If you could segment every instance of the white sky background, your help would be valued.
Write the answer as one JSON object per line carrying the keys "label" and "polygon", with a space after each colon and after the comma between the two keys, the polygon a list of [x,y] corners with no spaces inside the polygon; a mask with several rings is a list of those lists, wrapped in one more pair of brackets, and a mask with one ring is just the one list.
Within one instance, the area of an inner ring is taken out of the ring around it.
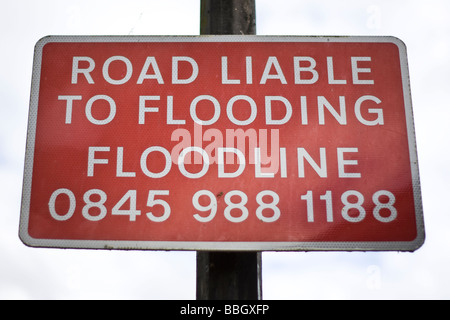
{"label": "white sky background", "polygon": [[[269,299],[450,299],[450,209],[446,202],[450,194],[450,157],[449,148],[450,126],[446,123],[450,117],[450,19],[450,2],[446,0],[257,0],[257,34],[262,35],[391,35],[401,39],[407,44],[419,159],[426,232],[426,244],[414,253],[263,253],[263,297]],[[199,35],[199,0],[91,0],[87,1],[33,0],[4,1],[0,14],[0,34],[2,41],[0,53],[0,299],[195,299],[195,252],[138,252],[38,249],[29,248],[22,244],[18,236],[23,168],[34,44],[45,35]]]}

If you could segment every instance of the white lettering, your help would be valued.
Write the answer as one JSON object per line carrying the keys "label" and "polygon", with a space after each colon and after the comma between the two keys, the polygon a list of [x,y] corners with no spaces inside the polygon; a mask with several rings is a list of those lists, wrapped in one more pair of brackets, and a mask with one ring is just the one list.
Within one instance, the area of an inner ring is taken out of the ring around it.
{"label": "white lettering", "polygon": [[[245,168],[245,157],[243,153],[238,149],[234,148],[218,148],[218,177],[221,178],[232,178],[237,177],[242,174]],[[238,162],[239,164],[239,168],[234,172],[229,173],[231,172],[226,173],[225,170],[225,158],[224,154],[227,153],[232,153],[236,154],[239,160]]]}
{"label": "white lettering", "polygon": [[135,177],[137,173],[133,172],[124,172],[123,169],[123,147],[118,147],[117,150],[117,156],[116,175],[118,177]]}
{"label": "white lettering", "polygon": [[184,120],[175,120],[173,117],[173,96],[167,96],[167,124],[179,125],[183,125],[187,122]]}
{"label": "white lettering", "polygon": [[319,177],[323,178],[327,178],[327,170],[326,153],[326,149],[324,148],[320,148],[320,166],[314,161],[307,151],[303,148],[299,148],[297,149],[298,157],[298,174],[299,178],[304,178],[305,176],[304,160],[306,159],[319,176]]}
{"label": "white lettering", "polygon": [[[285,77],[282,71],[278,61],[277,58],[272,56],[268,58],[261,80],[260,84],[266,84],[267,79],[276,79],[280,80],[282,84],[287,84],[287,82]],[[274,66],[276,71],[276,74],[270,74],[270,72],[272,68],[272,66]]]}
{"label": "white lettering", "polygon": [[358,165],[358,161],[356,160],[344,160],[344,153],[356,153],[358,152],[358,148],[338,148],[337,151],[337,157],[338,165],[339,177],[342,178],[361,178],[361,173],[349,173],[345,172],[345,170],[344,166],[353,165]]}
{"label": "white lettering", "polygon": [[[86,109],[85,110],[86,116],[91,123],[98,125],[104,125],[109,123],[114,119],[116,112],[116,105],[113,99],[110,97],[106,95],[97,95],[88,100],[88,101],[86,105]],[[95,119],[92,114],[92,109],[93,103],[98,100],[105,100],[108,102],[109,106],[109,114],[105,119],[101,120]]]}
{"label": "white lettering", "polygon": [[379,104],[381,103],[381,100],[374,96],[372,96],[366,95],[368,96],[363,96],[356,101],[355,106],[355,114],[358,120],[365,125],[369,126],[382,125],[384,124],[383,111],[382,109],[376,109],[370,108],[368,109],[368,113],[373,114],[377,114],[377,118],[374,120],[370,121],[363,118],[361,114],[361,107],[362,103],[369,100]]}
{"label": "white lettering", "polygon": [[139,99],[139,124],[145,124],[145,114],[149,112],[158,112],[160,108],[154,107],[146,107],[145,105],[146,101],[159,101],[161,97],[157,96],[140,96]]}
{"label": "white lettering", "polygon": [[238,79],[228,79],[228,57],[224,56],[222,56],[222,84],[240,84],[240,80]]}
{"label": "white lettering", "polygon": [[[144,65],[142,69],[139,77],[137,81],[137,84],[142,84],[145,79],[156,79],[159,84],[164,84],[164,82],[160,71],[157,63],[155,57],[147,57],[147,58]],[[151,65],[153,68],[154,74],[147,74],[148,70]]]}
{"label": "white lettering", "polygon": [[[215,98],[211,96],[207,95],[202,95],[197,97],[192,101],[192,102],[190,106],[190,111],[191,117],[197,124],[204,125],[209,125],[213,124],[219,119],[220,115],[220,106],[219,101]],[[197,115],[196,108],[198,103],[203,100],[208,100],[212,102],[214,107],[214,116],[209,120],[208,121],[200,120]]]}
{"label": "white lettering", "polygon": [[[188,57],[177,56],[172,58],[172,83],[175,84],[188,84],[193,82],[197,78],[199,71],[198,65],[194,59],[189,57]],[[179,63],[182,62],[187,62],[191,65],[192,69],[192,74],[186,79],[180,79],[179,76]]]}
{"label": "white lettering", "polygon": [[[88,82],[90,84],[94,84],[94,81],[90,73],[94,70],[95,66],[95,62],[92,58],[88,57],[73,57],[72,70],[72,79],[71,83],[73,84],[77,84],[78,82],[78,74],[83,74]],[[83,61],[88,62],[89,66],[86,68],[81,69],[79,65],[80,61]]]}
{"label": "white lettering", "polygon": [[328,79],[328,83],[331,84],[345,84],[348,82],[345,80],[338,80],[334,79],[334,72],[333,57],[327,57],[327,61]]}
{"label": "white lettering", "polygon": [[[237,125],[239,125],[243,126],[248,125],[253,122],[256,118],[257,114],[257,107],[255,101],[251,98],[247,96],[243,95],[239,95],[230,99],[227,105],[227,114],[230,121]],[[247,120],[242,120],[242,121],[235,118],[233,112],[233,107],[234,103],[239,100],[244,100],[248,102],[250,106],[251,110],[251,114]]]}
{"label": "white lettering", "polygon": [[95,153],[98,152],[108,152],[110,151],[110,147],[89,147],[88,156],[88,165],[87,176],[90,177],[94,176],[94,165],[97,164],[108,164],[108,159],[96,159],[95,157]]}
{"label": "white lettering", "polygon": [[372,85],[374,84],[374,80],[360,80],[359,78],[359,74],[362,73],[370,73],[372,69],[368,68],[359,68],[358,66],[358,62],[362,61],[363,62],[370,62],[372,58],[368,57],[351,57],[352,73],[353,80],[353,84],[360,84],[362,85],[367,84]]}
{"label": "white lettering", "polygon": [[[197,179],[203,177],[207,172],[209,168],[209,157],[207,153],[202,148],[198,147],[189,147],[187,148],[182,150],[182,151],[179,156],[178,161],[179,169],[182,174],[186,177],[192,179]],[[203,166],[201,171],[197,173],[191,173],[186,170],[184,163],[184,159],[186,155],[191,152],[196,152],[200,153],[203,158]]]}
{"label": "white lettering", "polygon": [[325,97],[319,95],[318,100],[319,122],[320,125],[325,125],[324,107],[326,107],[328,110],[342,126],[347,124],[346,113],[346,108],[345,97],[340,95],[339,99],[340,109],[340,113],[337,113],[335,109],[332,106],[326,99]]}
{"label": "white lettering", "polygon": [[[290,119],[292,115],[292,106],[289,101],[285,98],[281,96],[266,96],[265,98],[266,120],[266,124],[273,125],[279,125],[287,123]],[[284,117],[282,119],[278,120],[273,120],[272,115],[272,101],[282,101],[286,109],[286,113]]]}
{"label": "white lettering", "polygon": [[[315,60],[311,57],[294,57],[294,68],[295,84],[313,84],[317,82],[319,78],[319,75],[315,68],[317,64]],[[312,78],[310,79],[302,79],[301,76],[301,72],[308,72],[312,74]],[[310,67],[300,67],[300,62],[303,62],[301,61],[306,61],[310,63]]]}
{"label": "white lettering", "polygon": [[71,124],[72,120],[72,113],[73,101],[76,100],[81,100],[82,98],[82,96],[58,96],[58,100],[66,100],[66,112],[65,123],[67,124]]}
{"label": "white lettering", "polygon": [[[102,69],[104,79],[109,83],[115,85],[120,85],[125,83],[129,81],[131,77],[133,72],[133,68],[131,62],[128,58],[121,56],[115,56],[108,58],[105,62],[103,66],[103,71]],[[125,76],[121,79],[116,80],[111,78],[109,72],[109,70],[110,64],[115,61],[121,61],[125,63],[126,67],[126,72]]]}
{"label": "white lettering", "polygon": [[[161,178],[167,175],[170,171],[172,165],[171,156],[169,152],[164,148],[159,146],[154,146],[146,149],[141,156],[140,163],[141,169],[143,173],[147,176],[151,178]],[[161,172],[157,173],[151,172],[148,168],[147,163],[147,159],[150,153],[155,152],[160,152],[164,155],[165,159],[165,166],[163,170]]]}
{"label": "white lettering", "polygon": [[261,163],[261,152],[260,148],[255,148],[255,177],[258,178],[272,178],[274,177],[274,173],[272,172],[262,172]]}
{"label": "white lettering", "polygon": [[252,58],[251,56],[247,56],[246,59],[246,83],[248,84],[252,84],[253,82],[252,62]]}

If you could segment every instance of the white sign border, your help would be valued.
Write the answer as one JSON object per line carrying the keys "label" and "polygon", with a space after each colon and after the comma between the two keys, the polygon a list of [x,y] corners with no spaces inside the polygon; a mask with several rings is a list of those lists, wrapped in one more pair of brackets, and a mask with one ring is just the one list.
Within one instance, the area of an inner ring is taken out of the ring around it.
{"label": "white sign border", "polygon": [[[23,185],[19,236],[24,244],[33,247],[56,248],[139,250],[220,251],[412,251],[419,249],[425,241],[425,233],[415,133],[406,46],[400,39],[394,37],[378,36],[347,36],[343,37],[329,36],[243,36],[229,35],[217,36],[205,35],[203,36],[47,36],[38,41],[35,47],[31,92]],[[56,42],[80,42],[84,43],[109,42],[250,42],[298,42],[302,43],[313,42],[348,43],[393,43],[399,47],[409,148],[415,204],[417,233],[417,237],[414,241],[400,242],[190,242],[168,241],[130,241],[84,240],[37,239],[30,236],[28,231],[35,139],[43,47],[47,44]]]}

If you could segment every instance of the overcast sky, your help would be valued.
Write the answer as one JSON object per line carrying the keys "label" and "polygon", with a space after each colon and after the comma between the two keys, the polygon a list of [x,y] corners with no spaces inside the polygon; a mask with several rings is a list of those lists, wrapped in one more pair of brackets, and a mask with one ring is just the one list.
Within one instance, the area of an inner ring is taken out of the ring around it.
{"label": "overcast sky", "polygon": [[[390,35],[401,39],[407,44],[422,190],[426,235],[425,245],[414,253],[263,253],[263,296],[267,299],[410,299],[450,299],[450,231],[450,208],[446,202],[450,193],[449,147],[450,127],[447,122],[450,117],[450,19],[450,2],[446,0],[277,0],[257,0],[257,34],[262,35]],[[23,169],[34,44],[45,35],[199,35],[199,0],[91,0],[87,1],[33,0],[16,0],[3,3],[0,13],[0,35],[3,42],[0,52],[0,299],[195,299],[195,252],[134,252],[40,249],[27,248],[19,239],[18,235]]]}

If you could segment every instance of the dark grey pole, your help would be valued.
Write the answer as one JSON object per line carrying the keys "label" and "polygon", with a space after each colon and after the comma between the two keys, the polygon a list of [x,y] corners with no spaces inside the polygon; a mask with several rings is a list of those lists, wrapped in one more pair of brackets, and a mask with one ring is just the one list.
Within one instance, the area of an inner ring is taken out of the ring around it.
{"label": "dark grey pole", "polygon": [[228,34],[233,35],[256,35],[256,23],[255,0],[201,0],[201,19],[200,34],[205,35],[224,35]]}
{"label": "dark grey pole", "polygon": [[[197,300],[262,300],[261,252],[199,252],[197,254]],[[201,35],[256,35],[256,27],[255,0],[201,0]]]}
{"label": "dark grey pole", "polygon": [[199,252],[197,254],[197,300],[262,300],[261,273],[261,252]]}

